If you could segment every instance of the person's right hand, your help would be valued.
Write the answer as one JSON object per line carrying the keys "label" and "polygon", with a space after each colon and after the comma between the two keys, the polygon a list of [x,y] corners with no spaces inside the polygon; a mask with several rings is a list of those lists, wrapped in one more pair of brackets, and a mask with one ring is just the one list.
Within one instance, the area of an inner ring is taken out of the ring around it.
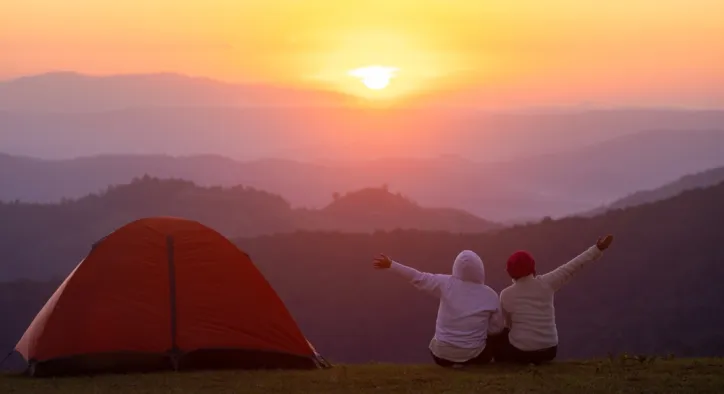
{"label": "person's right hand", "polygon": [[383,254],[380,254],[380,256],[373,260],[373,267],[376,269],[388,269],[391,267],[392,261],[390,258]]}
{"label": "person's right hand", "polygon": [[613,237],[612,235],[608,235],[599,239],[596,244],[599,250],[603,251],[607,249],[611,244],[613,241]]}

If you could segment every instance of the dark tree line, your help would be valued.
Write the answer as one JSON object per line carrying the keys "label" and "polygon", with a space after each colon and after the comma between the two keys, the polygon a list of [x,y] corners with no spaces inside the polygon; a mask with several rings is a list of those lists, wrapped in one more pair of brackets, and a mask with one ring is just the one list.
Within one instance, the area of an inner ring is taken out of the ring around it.
{"label": "dark tree line", "polygon": [[400,228],[414,228],[460,232],[478,232],[496,228],[494,224],[464,212],[452,209],[432,209],[420,207],[402,196],[393,194],[383,188],[371,188],[345,194],[324,209],[296,209],[280,196],[249,187],[239,186],[230,188],[212,187],[200,187],[189,181],[170,179],[163,180],[146,176],[135,180],[129,184],[110,187],[102,193],[93,194],[77,200],[65,200],[58,204],[0,203],[0,257],[0,280],[20,278],[47,278],[55,274],[64,275],[84,256],[91,244],[122,225],[140,218],[154,216],[176,216],[200,221],[229,237],[242,237],[291,232],[301,229],[367,232]]}

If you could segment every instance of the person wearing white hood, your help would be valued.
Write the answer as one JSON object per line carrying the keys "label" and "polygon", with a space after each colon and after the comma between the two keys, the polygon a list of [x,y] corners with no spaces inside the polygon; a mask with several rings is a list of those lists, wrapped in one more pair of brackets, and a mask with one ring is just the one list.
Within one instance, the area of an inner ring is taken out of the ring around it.
{"label": "person wearing white hood", "polygon": [[419,290],[436,297],[440,300],[437,317],[435,333],[429,345],[429,349],[436,364],[445,367],[456,367],[464,365],[489,363],[493,357],[493,347],[488,345],[488,337],[503,333],[504,320],[497,292],[485,284],[485,269],[481,258],[474,251],[464,250],[458,255],[453,264],[452,275],[421,272],[392,260],[383,254],[374,260],[373,267],[377,269],[389,269],[406,279]]}

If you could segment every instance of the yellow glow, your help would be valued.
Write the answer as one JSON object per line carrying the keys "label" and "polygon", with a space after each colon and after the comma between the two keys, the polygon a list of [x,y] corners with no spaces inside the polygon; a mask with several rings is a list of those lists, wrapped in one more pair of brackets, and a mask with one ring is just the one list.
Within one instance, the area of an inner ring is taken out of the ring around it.
{"label": "yellow glow", "polygon": [[[0,79],[64,69],[92,74],[175,72],[243,83],[264,83],[311,89],[327,89],[378,101],[406,103],[415,97],[465,93],[466,100],[477,105],[541,105],[589,101],[622,104],[703,104],[724,102],[724,22],[724,0],[610,0],[606,1],[546,0],[473,1],[469,0],[43,0],[0,1]],[[370,89],[348,72],[369,65],[393,66],[400,69],[384,89]]]}
{"label": "yellow glow", "polygon": [[[409,31],[393,28],[363,28],[352,26],[341,26],[335,34],[331,28],[324,40],[324,49],[307,54],[304,59],[304,66],[308,71],[303,72],[303,78],[306,84],[324,89],[334,90],[367,99],[400,102],[412,96],[450,86],[450,80],[460,76],[460,72],[464,69],[464,58],[453,51],[447,54],[437,52],[434,41],[424,39],[426,36]],[[350,74],[350,70],[385,70],[385,67],[396,68],[388,85],[383,89],[370,89],[364,82],[360,83],[360,77]],[[326,34],[328,30],[321,30],[320,34]]]}

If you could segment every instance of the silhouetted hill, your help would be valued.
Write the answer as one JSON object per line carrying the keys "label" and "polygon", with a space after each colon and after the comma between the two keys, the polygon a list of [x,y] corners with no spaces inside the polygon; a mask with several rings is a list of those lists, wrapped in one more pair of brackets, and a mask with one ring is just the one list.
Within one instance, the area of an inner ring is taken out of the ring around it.
{"label": "silhouetted hill", "polygon": [[[0,262],[0,280],[21,277],[37,278],[65,272],[65,268],[48,263],[57,250],[69,251],[78,261],[92,243],[124,224],[143,217],[156,216],[178,216],[200,221],[209,225],[227,236],[252,236],[308,229],[336,231],[371,232],[377,230],[408,229],[414,228],[460,232],[481,232],[498,228],[498,225],[458,210],[424,208],[399,195],[394,195],[384,188],[367,189],[342,196],[326,208],[321,210],[293,209],[285,199],[277,195],[248,187],[238,186],[230,188],[214,187],[200,187],[191,182],[182,180],[162,180],[146,176],[135,180],[129,184],[109,187],[105,192],[94,194],[75,200],[65,200],[57,204],[0,203],[0,256],[6,256]],[[18,245],[35,245],[24,249]]]}
{"label": "silhouetted hill", "polygon": [[675,196],[687,190],[698,188],[707,187],[724,182],[724,167],[721,167],[685,176],[675,181],[655,189],[649,190],[639,191],[605,206],[582,214],[580,216],[594,216],[602,213],[606,211],[625,208],[632,206],[640,205],[661,200]]}
{"label": "silhouetted hill", "polygon": [[387,184],[425,206],[458,208],[491,220],[504,221],[548,216],[559,217],[589,210],[632,192],[653,188],[684,175],[724,165],[724,130],[705,131],[664,131],[639,133],[567,152],[496,163],[486,163],[453,156],[424,159],[406,158],[315,163],[275,159],[241,162],[217,156],[178,157],[155,155],[96,156],[69,160],[49,161],[10,156],[0,157],[0,200],[16,200],[47,202],[58,201],[61,197],[76,198],[103,189],[109,184],[125,183],[146,173],[161,178],[179,178],[193,181],[202,186],[232,186],[242,184],[284,196],[295,207],[322,208],[334,192],[342,193],[373,185]]}
{"label": "silhouetted hill", "polygon": [[322,229],[346,232],[364,232],[371,228],[382,230],[394,228],[400,223],[404,223],[405,229],[427,230],[458,229],[454,232],[476,232],[482,229],[497,229],[497,225],[491,223],[481,226],[480,218],[461,210],[446,208],[424,208],[399,193],[393,194],[387,190],[387,185],[380,188],[368,188],[340,196],[336,195],[334,200],[330,205],[319,211],[319,220],[338,225],[311,225],[308,229]]}
{"label": "silhouetted hill", "polygon": [[[498,292],[511,283],[503,267],[509,254],[519,249],[529,249],[536,257],[539,272],[545,272],[565,262],[593,244],[599,235],[612,232],[616,237],[615,243],[602,260],[585,267],[572,282],[556,296],[561,358],[599,357],[623,351],[646,354],[675,354],[679,356],[724,356],[724,339],[720,329],[724,321],[724,289],[720,282],[724,272],[724,250],[721,246],[721,225],[724,221],[724,183],[709,188],[690,190],[670,199],[611,212],[592,218],[569,218],[510,228],[487,234],[454,234],[443,232],[403,231],[350,234],[327,232],[301,232],[237,239],[236,243],[249,254],[284,300],[306,334],[322,354],[341,362],[387,361],[392,362],[429,362],[427,347],[433,331],[437,304],[435,300],[419,293],[392,273],[372,270],[370,260],[380,252],[424,271],[449,273],[454,258],[461,249],[469,248],[479,253],[485,262],[489,284]],[[0,344],[8,348],[18,339],[30,319],[22,320],[41,308],[40,298],[50,293],[57,282],[46,287],[26,285],[11,291],[16,302],[6,303],[0,315],[12,324]],[[67,274],[81,257],[57,246],[46,252],[53,255],[35,264]],[[33,237],[31,242],[3,249],[4,259],[13,259],[12,253],[28,248],[44,247],[49,237]],[[28,227],[18,227],[16,231],[27,231]]]}

